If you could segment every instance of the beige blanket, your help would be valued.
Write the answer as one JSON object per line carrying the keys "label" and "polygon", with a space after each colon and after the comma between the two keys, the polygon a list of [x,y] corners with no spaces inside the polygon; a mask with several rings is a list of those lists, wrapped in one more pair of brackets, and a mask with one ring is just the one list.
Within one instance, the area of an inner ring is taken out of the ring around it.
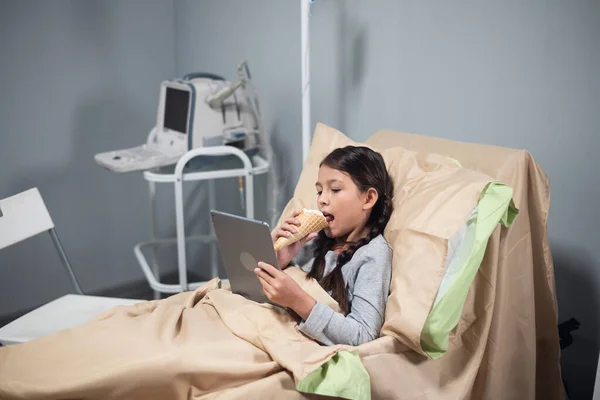
{"label": "beige blanket", "polygon": [[[321,346],[297,331],[297,323],[287,311],[267,304],[257,304],[220,287],[220,281],[216,278],[194,292],[182,293],[163,300],[145,302],[133,306],[117,307],[82,326],[37,339],[30,342],[0,349],[0,398],[53,399],[63,398],[110,399],[198,399],[210,393],[213,397],[223,390],[265,378],[283,370],[298,383],[341,350],[353,350],[345,346]],[[300,269],[288,268],[288,272],[311,294],[338,311],[337,304],[313,281],[307,281]]]}
{"label": "beige blanket", "polygon": [[[296,386],[344,346],[321,347],[300,334],[291,318],[267,306],[251,305],[215,285],[206,287],[192,294],[181,294],[164,301],[117,309],[102,319],[71,331],[67,331],[12,348],[0,349],[0,398],[121,398],[280,399],[313,398],[297,390]],[[543,172],[527,152],[382,131],[367,141],[375,147],[403,146],[408,149],[451,156],[468,168],[486,173],[514,188],[514,202],[521,212],[512,228],[498,228],[490,238],[485,257],[471,287],[458,325],[451,334],[448,352],[437,360],[426,359],[392,336],[386,336],[356,348],[369,374],[373,398],[417,400],[436,399],[560,399],[561,395],[556,300],[553,269],[546,227],[551,189]],[[314,181],[311,177],[305,190],[313,192]]]}

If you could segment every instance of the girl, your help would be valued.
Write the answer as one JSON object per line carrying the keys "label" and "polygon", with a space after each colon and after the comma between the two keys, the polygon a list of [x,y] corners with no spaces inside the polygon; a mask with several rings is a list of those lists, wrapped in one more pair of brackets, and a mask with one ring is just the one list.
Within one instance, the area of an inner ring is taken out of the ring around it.
{"label": "girl", "polygon": [[[298,327],[302,332],[325,345],[344,344],[356,346],[377,338],[383,323],[391,276],[391,262],[392,252],[382,235],[392,212],[393,185],[382,156],[378,153],[366,147],[350,146],[334,150],[321,162],[316,184],[318,208],[326,217],[329,225],[323,230],[280,250],[277,254],[279,269],[260,261],[255,271],[267,297],[279,305],[290,308],[303,318]],[[301,268],[317,281],[338,303],[343,313],[337,313],[324,304],[315,300],[290,277],[280,270],[288,266],[304,245],[315,237],[313,258]],[[301,223],[295,217],[301,212],[295,211],[272,235],[273,243],[280,237],[289,237]]]}

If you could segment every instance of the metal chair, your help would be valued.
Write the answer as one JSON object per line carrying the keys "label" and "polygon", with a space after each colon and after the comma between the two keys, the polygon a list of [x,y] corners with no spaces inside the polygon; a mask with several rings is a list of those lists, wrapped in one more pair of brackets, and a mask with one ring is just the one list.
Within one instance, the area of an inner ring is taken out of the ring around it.
{"label": "metal chair", "polygon": [[15,320],[0,329],[0,344],[5,345],[22,343],[42,336],[79,325],[117,305],[131,305],[143,300],[125,299],[84,295],[73,271],[67,256],[60,241],[53,222],[40,193],[37,188],[33,188],[16,195],[0,200],[0,250],[7,247],[42,233],[48,232],[77,294],[67,294],[30,312]]}

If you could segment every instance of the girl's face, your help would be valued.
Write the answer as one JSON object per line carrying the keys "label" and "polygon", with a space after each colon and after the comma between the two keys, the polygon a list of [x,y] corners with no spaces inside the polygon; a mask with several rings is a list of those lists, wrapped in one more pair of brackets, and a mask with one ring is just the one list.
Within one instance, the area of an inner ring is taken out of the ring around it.
{"label": "girl's face", "polygon": [[367,235],[369,230],[366,226],[371,210],[377,199],[377,191],[372,188],[365,192],[361,192],[348,174],[324,165],[319,168],[318,180],[316,184],[318,209],[326,216],[329,226],[323,230],[328,237],[335,238],[340,242],[355,242]]}

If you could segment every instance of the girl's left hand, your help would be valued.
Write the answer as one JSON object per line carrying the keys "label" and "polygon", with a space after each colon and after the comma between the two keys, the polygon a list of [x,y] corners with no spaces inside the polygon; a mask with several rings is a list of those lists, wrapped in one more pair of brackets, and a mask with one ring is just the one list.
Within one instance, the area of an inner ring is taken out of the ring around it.
{"label": "girl's left hand", "polygon": [[291,308],[299,315],[306,320],[316,302],[310,295],[306,292],[287,274],[267,263],[259,262],[258,267],[254,270],[263,288],[265,294],[269,300],[282,306]]}

